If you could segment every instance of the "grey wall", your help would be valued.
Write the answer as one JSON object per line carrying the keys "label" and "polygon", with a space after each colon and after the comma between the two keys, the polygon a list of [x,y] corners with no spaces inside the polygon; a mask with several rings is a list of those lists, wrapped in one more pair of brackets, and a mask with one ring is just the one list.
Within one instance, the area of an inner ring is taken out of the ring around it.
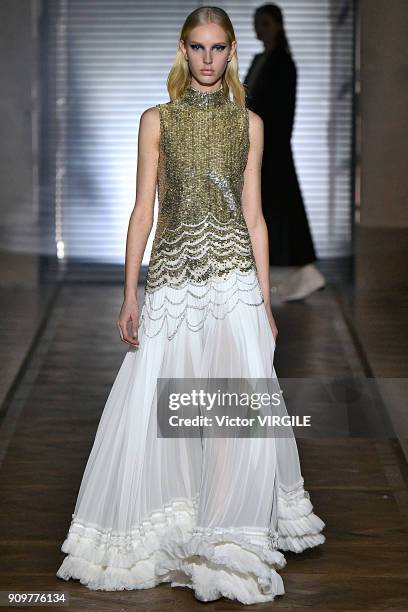
{"label": "grey wall", "polygon": [[361,26],[361,202],[361,225],[370,226],[408,228],[408,58],[407,54],[408,4],[407,0],[360,0]]}
{"label": "grey wall", "polygon": [[[408,94],[408,69],[406,57],[406,33],[408,29],[408,2],[404,0],[359,0],[362,69],[361,74],[361,226],[406,228],[408,224],[407,193],[408,189],[407,156],[408,128],[407,122]],[[38,45],[37,28],[42,4],[41,0],[1,0],[0,5],[0,76],[1,80],[0,109],[1,140],[0,145],[0,251],[34,253],[38,252],[38,231],[37,152],[36,137],[38,125],[37,76]]]}
{"label": "grey wall", "polygon": [[360,51],[361,71],[359,103],[360,109],[357,132],[360,151],[357,186],[359,206],[359,222],[356,226],[355,281],[359,305],[355,307],[366,315],[368,308],[378,316],[378,306],[388,308],[391,320],[398,301],[395,291],[406,291],[408,280],[408,174],[407,170],[408,150],[408,66],[406,48],[408,25],[408,2],[404,0],[360,0],[358,8],[360,15]]}
{"label": "grey wall", "polygon": [[1,144],[0,149],[0,201],[1,205],[0,226],[0,250],[34,253],[38,250],[38,225],[37,178],[36,127],[35,76],[37,68],[37,50],[36,27],[32,32],[33,14],[38,8],[38,3],[32,0],[1,0],[0,5],[0,80],[1,84],[0,111]]}
{"label": "grey wall", "polygon": [[[46,0],[49,17],[49,34],[55,38],[48,55],[55,57],[55,77],[50,73],[50,84],[56,78],[58,106],[49,105],[49,120],[53,122],[53,112],[60,115],[56,132],[50,130],[50,150],[58,143],[59,156],[55,174],[61,177],[57,190],[61,222],[61,239],[66,257],[106,263],[123,263],[128,222],[135,196],[135,171],[137,163],[137,132],[141,113],[148,107],[168,100],[166,79],[174,59],[179,29],[187,14],[201,3],[196,0],[157,0],[149,6],[142,0],[72,0],[65,2]],[[353,34],[353,0],[280,0],[291,46],[298,69],[297,108],[292,142],[297,170],[317,251],[320,257],[344,256],[351,254],[351,166]],[[253,12],[260,3],[256,0],[219,0],[218,5],[226,9],[232,20],[238,40],[240,76],[244,76],[254,53],[263,49],[253,32]],[[153,228],[142,263],[148,264],[155,227]]]}

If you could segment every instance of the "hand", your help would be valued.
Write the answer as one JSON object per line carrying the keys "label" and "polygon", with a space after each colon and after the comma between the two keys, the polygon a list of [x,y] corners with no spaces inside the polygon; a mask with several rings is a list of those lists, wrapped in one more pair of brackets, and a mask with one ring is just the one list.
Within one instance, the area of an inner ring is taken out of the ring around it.
{"label": "hand", "polygon": [[278,334],[278,330],[273,316],[272,314],[271,307],[270,303],[264,303],[269,323],[276,343],[276,339]]}
{"label": "hand", "polygon": [[[117,323],[120,335],[122,341],[135,346],[139,346],[138,334],[139,316],[139,308],[136,298],[131,298],[129,299],[125,298],[119,314],[119,319]],[[128,326],[129,321],[131,324],[131,332],[129,335]]]}

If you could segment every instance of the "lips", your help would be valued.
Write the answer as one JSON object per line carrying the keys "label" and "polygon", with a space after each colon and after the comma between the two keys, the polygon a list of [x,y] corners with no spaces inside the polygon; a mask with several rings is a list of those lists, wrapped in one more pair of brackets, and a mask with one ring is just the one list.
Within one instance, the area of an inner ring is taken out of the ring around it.
{"label": "lips", "polygon": [[213,74],[214,72],[213,70],[203,69],[200,71],[205,74]]}

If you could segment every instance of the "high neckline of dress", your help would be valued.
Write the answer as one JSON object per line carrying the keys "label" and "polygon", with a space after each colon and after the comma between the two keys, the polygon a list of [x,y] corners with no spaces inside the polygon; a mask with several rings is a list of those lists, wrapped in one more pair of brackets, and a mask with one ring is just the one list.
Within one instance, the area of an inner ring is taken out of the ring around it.
{"label": "high neckline of dress", "polygon": [[195,89],[190,83],[185,90],[182,97],[183,102],[199,108],[211,108],[223,105],[228,99],[224,92],[222,84],[219,89],[211,92],[205,92]]}

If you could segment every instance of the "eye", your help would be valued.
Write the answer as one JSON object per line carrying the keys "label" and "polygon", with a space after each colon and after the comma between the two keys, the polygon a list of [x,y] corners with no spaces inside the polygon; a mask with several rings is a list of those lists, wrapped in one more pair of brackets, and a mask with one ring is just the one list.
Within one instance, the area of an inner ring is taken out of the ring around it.
{"label": "eye", "polygon": [[[197,43],[193,43],[189,45],[193,50],[197,50],[200,48],[202,48],[202,45]],[[227,45],[217,45],[214,47],[217,51],[221,52],[225,50],[226,46]]]}

